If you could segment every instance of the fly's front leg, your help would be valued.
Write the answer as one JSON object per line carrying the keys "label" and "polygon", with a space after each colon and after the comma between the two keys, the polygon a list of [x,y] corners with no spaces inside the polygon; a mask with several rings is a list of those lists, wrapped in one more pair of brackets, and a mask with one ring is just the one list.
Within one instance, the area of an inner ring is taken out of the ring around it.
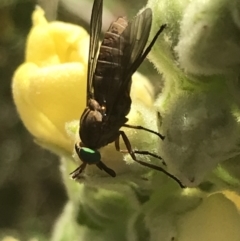
{"label": "fly's front leg", "polygon": [[[169,173],[164,169],[162,167],[158,166],[145,162],[136,159],[135,153],[132,149],[130,142],[124,131],[119,131],[119,135],[115,141],[115,146],[117,151],[119,151],[123,153],[129,153],[133,160],[138,163],[149,168],[157,170],[164,173],[171,178],[177,182],[180,186],[182,188],[184,187],[180,181],[176,177]],[[124,142],[127,149],[128,150],[120,150],[120,141],[119,143],[120,136],[121,136]]]}
{"label": "fly's front leg", "polygon": [[114,177],[116,177],[116,175],[115,171],[109,168],[101,161],[100,160],[97,164],[96,162],[96,166],[101,170],[103,170],[111,176]]}
{"label": "fly's front leg", "polygon": [[143,130],[154,134],[161,138],[163,141],[165,137],[159,133],[147,128],[140,126],[131,125],[127,124],[124,124],[123,127],[131,128],[134,129]]}
{"label": "fly's front leg", "polygon": [[70,174],[73,180],[74,179],[79,179],[81,174],[84,170],[86,167],[87,163],[82,163],[79,167],[72,172]]}

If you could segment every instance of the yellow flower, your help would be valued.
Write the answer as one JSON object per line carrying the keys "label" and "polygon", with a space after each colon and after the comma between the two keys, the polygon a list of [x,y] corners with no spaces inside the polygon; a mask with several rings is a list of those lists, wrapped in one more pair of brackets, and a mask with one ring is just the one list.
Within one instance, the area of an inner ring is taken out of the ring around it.
{"label": "yellow flower", "polygon": [[[26,58],[24,63],[18,67],[13,77],[12,89],[15,104],[22,120],[29,132],[35,137],[37,141],[43,143],[46,147],[54,146],[71,153],[73,149],[73,141],[68,135],[65,129],[66,123],[79,119],[82,112],[85,107],[86,103],[87,62],[88,58],[89,36],[85,30],[78,26],[57,21],[48,23],[45,18],[43,10],[37,7],[33,14],[33,26],[29,34],[26,47]],[[136,84],[133,83],[133,97],[144,101],[148,105],[152,105],[152,98],[153,90],[151,85],[147,79],[138,74],[134,77],[137,79]]]}
{"label": "yellow flower", "polygon": [[180,217],[178,221],[178,228],[180,236],[178,240],[183,241],[203,241],[216,241],[214,240],[223,241],[229,240],[236,241],[240,240],[240,233],[239,229],[240,221],[240,217],[236,207],[233,202],[232,202],[221,193],[217,193],[211,195],[204,200],[197,208],[192,211],[188,212]]}
{"label": "yellow flower", "polygon": [[18,241],[18,240],[10,236],[6,236],[1,240],[4,241]]}
{"label": "yellow flower", "polygon": [[16,71],[14,75],[12,87],[14,100],[21,118],[27,128],[36,139],[42,142],[58,146],[68,151],[72,150],[72,144],[65,131],[65,122],[75,119],[78,119],[85,105],[86,73],[86,63],[87,55],[86,46],[89,40],[87,32],[82,28],[74,25],[58,22],[48,23],[44,17],[44,12],[38,7],[33,14],[33,26],[28,38],[26,49],[26,60]]}

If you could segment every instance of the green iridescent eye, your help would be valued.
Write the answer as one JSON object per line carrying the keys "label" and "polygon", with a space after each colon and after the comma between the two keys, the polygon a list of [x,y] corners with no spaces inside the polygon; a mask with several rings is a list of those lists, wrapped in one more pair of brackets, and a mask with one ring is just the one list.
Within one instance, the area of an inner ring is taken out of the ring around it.
{"label": "green iridescent eye", "polygon": [[99,151],[91,149],[86,147],[82,147],[81,149],[80,147],[79,153],[78,153],[81,160],[89,164],[89,165],[98,163],[101,159],[101,155],[100,155]]}

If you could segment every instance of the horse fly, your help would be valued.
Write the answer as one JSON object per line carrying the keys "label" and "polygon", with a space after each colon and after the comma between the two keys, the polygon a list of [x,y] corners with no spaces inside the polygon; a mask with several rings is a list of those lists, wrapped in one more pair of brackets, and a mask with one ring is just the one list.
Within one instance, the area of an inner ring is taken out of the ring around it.
{"label": "horse fly", "polygon": [[[90,40],[88,66],[87,85],[87,106],[83,112],[80,119],[80,128],[79,133],[81,142],[75,144],[75,150],[82,162],[80,166],[71,173],[73,179],[79,179],[86,166],[94,164],[101,170],[103,170],[114,178],[116,175],[115,171],[106,166],[101,160],[101,156],[98,149],[114,142],[117,151],[129,153],[134,161],[144,166],[163,172],[178,182],[181,187],[182,185],[178,179],[169,173],[163,168],[137,159],[135,154],[149,155],[161,159],[161,157],[147,151],[134,151],[131,146],[130,142],[124,131],[120,130],[121,127],[131,128],[144,130],[155,134],[164,139],[162,135],[149,129],[139,126],[135,126],[126,124],[128,120],[126,117],[130,110],[131,104],[130,91],[133,74],[143,61],[149,52],[160,34],[167,25],[162,25],[149,45],[144,51],[150,32],[152,20],[152,10],[148,8],[134,18],[132,22],[128,22],[125,18],[121,17],[111,24],[102,42],[98,56],[99,42],[99,38],[101,33],[102,21],[103,0],[95,0],[93,6],[90,24]],[[119,139],[121,136],[126,146],[127,150],[120,150]]]}

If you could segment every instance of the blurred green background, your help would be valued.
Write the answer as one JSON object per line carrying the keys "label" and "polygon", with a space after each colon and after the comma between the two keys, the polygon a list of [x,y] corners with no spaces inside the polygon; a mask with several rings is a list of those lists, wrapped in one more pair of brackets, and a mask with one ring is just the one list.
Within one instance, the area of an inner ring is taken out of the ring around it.
{"label": "blurred green background", "polygon": [[[0,79],[1,83],[0,88],[0,240],[6,235],[11,235],[22,240],[28,240],[33,237],[37,237],[40,240],[48,240],[54,222],[60,213],[67,200],[67,196],[61,178],[59,171],[59,164],[58,157],[43,149],[36,145],[31,135],[27,132],[17,114],[13,101],[11,93],[11,79],[14,71],[24,60],[24,53],[26,38],[31,26],[31,15],[36,5],[39,4],[45,9],[48,20],[51,21],[56,19],[81,25],[88,29],[92,5],[92,0],[38,0],[0,0]],[[104,0],[104,22],[103,27],[105,31],[109,24],[113,20],[118,16],[126,15],[130,18],[140,9],[145,5],[147,0]],[[157,81],[155,72],[150,63],[145,63],[141,70],[148,75],[153,82]]]}

